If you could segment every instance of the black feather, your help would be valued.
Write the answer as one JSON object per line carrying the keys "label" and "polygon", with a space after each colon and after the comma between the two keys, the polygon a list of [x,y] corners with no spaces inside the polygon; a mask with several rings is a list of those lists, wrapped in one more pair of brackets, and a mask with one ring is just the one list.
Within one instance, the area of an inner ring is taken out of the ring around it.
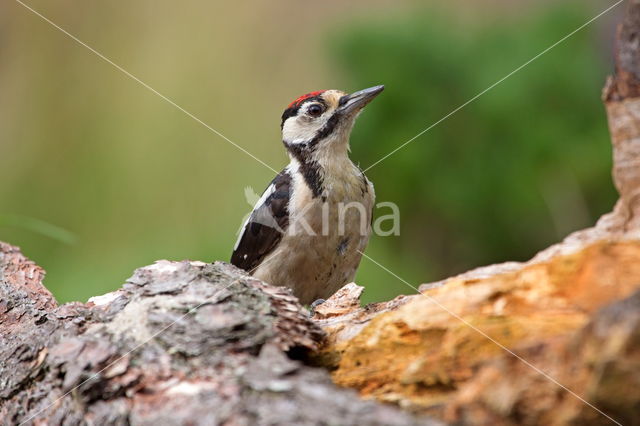
{"label": "black feather", "polygon": [[255,207],[242,232],[239,243],[232,254],[231,263],[236,266],[247,271],[252,272],[275,247],[281,239],[289,224],[289,204],[291,188],[291,177],[285,169],[275,177],[267,188],[268,191],[272,184],[275,190],[265,199],[263,203]]}

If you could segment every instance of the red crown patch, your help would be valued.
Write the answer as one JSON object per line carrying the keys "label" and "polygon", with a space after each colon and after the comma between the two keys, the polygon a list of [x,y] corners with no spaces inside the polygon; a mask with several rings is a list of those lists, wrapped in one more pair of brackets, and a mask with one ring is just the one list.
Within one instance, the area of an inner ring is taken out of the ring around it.
{"label": "red crown patch", "polygon": [[322,91],[316,91],[305,94],[301,96],[289,104],[288,108],[296,107],[297,106],[301,103],[307,99],[317,96],[325,92],[325,90],[320,90]]}

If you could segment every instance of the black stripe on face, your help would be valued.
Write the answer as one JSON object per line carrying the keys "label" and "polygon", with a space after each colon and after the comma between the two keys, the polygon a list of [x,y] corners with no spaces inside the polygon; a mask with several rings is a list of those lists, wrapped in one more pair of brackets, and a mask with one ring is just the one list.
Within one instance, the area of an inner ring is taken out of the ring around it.
{"label": "black stripe on face", "polygon": [[334,112],[334,113],[325,124],[308,143],[311,145],[316,145],[320,141],[326,138],[331,135],[339,123],[341,117],[338,112]]}
{"label": "black stripe on face", "polygon": [[291,151],[293,149],[298,150],[299,154],[310,155],[315,149],[318,143],[332,134],[340,122],[341,116],[338,112],[335,112],[327,121],[322,128],[317,131],[313,138],[308,141],[294,144],[290,144],[285,141],[283,141],[286,148]]}

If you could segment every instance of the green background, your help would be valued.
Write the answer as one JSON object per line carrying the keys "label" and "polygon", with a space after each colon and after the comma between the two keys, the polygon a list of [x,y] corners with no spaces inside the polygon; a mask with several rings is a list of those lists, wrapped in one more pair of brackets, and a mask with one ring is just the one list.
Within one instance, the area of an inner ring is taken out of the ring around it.
{"label": "green background", "polygon": [[[360,117],[352,137],[352,158],[365,169],[589,20],[608,5],[597,2],[548,2],[456,1],[445,7],[413,1],[295,2],[93,2],[37,0],[27,4],[279,171],[287,162],[279,137],[279,116],[286,105],[303,92],[332,88],[352,91],[382,83],[387,89]],[[60,301],[80,300],[118,288],[134,269],[159,259],[228,260],[242,217],[251,209],[244,197],[245,186],[261,192],[273,176],[272,172],[20,5],[6,1],[0,7],[0,239],[22,247],[24,253],[47,270],[46,284]],[[414,285],[435,280],[487,263],[526,259],[572,231],[589,225],[611,208],[616,197],[610,178],[610,145],[600,92],[610,68],[614,25],[621,10],[615,10],[585,28],[366,172],[375,185],[378,201],[396,202],[401,210],[400,236],[373,237],[366,253]],[[365,259],[356,280],[366,287],[365,302],[384,300],[413,290]]]}

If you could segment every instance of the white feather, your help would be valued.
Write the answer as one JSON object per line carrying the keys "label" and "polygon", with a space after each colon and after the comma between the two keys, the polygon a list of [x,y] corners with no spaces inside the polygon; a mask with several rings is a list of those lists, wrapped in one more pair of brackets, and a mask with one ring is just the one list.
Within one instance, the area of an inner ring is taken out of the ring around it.
{"label": "white feather", "polygon": [[[263,205],[268,197],[275,192],[276,187],[272,183],[265,191],[255,204],[252,213]],[[251,217],[250,213],[245,220],[241,228],[241,231],[236,242],[234,246],[234,252],[238,247],[246,229],[248,223]],[[249,199],[247,191],[248,188],[245,188],[245,196]]]}

